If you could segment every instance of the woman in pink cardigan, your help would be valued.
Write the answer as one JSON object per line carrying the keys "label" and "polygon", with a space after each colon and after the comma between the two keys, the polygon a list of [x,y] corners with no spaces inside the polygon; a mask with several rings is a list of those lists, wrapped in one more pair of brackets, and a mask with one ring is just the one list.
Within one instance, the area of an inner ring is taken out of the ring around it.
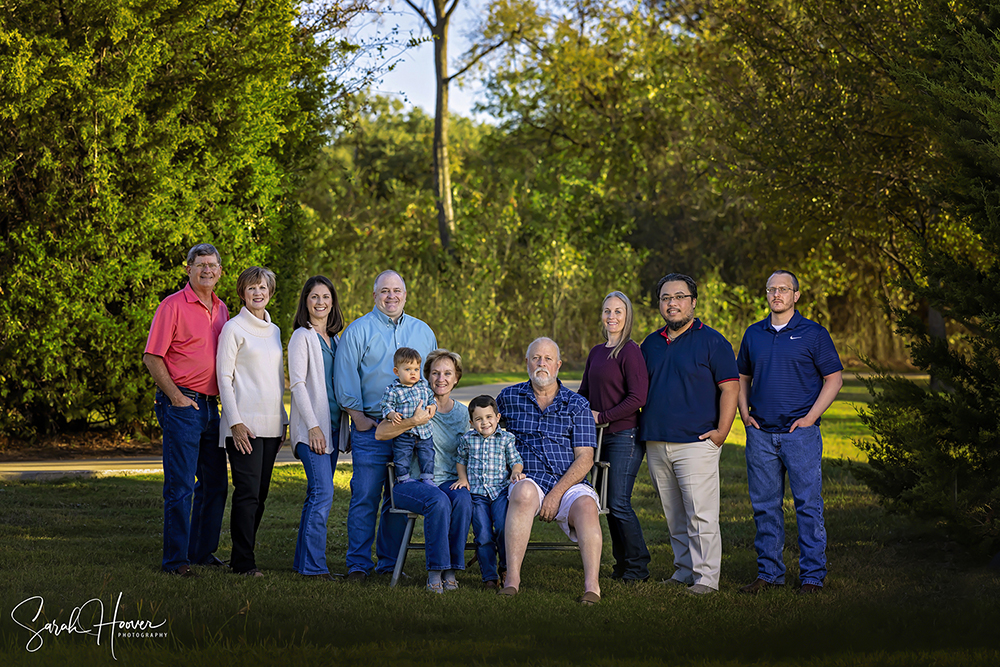
{"label": "woman in pink cardigan", "polygon": [[307,280],[302,290],[288,347],[289,379],[292,392],[290,434],[296,457],[302,461],[307,477],[307,491],[300,522],[293,565],[293,569],[301,575],[321,579],[331,579],[326,559],[327,523],[334,492],[333,478],[339,454],[341,411],[335,397],[333,371],[339,335],[345,324],[334,285],[324,276],[315,276]]}

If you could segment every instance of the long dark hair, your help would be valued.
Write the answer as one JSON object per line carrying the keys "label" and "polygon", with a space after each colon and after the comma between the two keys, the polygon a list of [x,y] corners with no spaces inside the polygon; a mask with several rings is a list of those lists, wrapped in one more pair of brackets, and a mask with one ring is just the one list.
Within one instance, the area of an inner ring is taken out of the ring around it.
{"label": "long dark hair", "polygon": [[308,296],[317,285],[325,285],[329,290],[332,297],[332,308],[327,317],[327,334],[332,337],[340,333],[344,328],[344,318],[339,303],[337,292],[332,283],[327,277],[320,275],[309,278],[303,286],[293,324],[293,331],[301,327],[310,327],[310,321],[308,307]]}

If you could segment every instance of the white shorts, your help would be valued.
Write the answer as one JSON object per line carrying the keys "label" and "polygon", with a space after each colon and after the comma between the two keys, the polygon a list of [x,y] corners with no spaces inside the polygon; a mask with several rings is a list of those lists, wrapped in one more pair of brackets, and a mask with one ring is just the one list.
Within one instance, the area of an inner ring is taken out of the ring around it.
{"label": "white shorts", "polygon": [[[600,507],[598,494],[588,485],[579,483],[570,487],[562,497],[558,511],[554,520],[573,542],[579,541],[575,530],[569,525],[568,520],[571,507],[576,500],[582,497],[589,497],[593,499],[596,507]],[[541,488],[535,481],[528,478],[524,478],[513,484],[508,488],[508,496],[516,484],[529,483],[536,489],[538,496],[538,505],[536,509],[535,516],[539,515],[542,504],[546,495]]]}

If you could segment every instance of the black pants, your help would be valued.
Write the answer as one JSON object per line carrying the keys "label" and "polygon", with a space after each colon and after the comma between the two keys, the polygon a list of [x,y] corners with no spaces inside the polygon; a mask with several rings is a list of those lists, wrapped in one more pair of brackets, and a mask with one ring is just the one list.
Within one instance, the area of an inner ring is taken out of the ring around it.
{"label": "black pants", "polygon": [[226,448],[229,460],[233,487],[230,528],[232,543],[230,566],[235,573],[244,573],[256,568],[254,552],[257,530],[264,512],[273,466],[280,447],[280,438],[250,438],[251,452],[245,455],[237,449],[232,438],[226,437]]}

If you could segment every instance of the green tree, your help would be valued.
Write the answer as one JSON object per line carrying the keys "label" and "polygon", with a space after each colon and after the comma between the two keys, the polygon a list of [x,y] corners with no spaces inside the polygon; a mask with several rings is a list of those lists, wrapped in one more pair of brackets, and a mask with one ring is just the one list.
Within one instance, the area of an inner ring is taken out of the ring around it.
{"label": "green tree", "polygon": [[861,416],[873,431],[874,440],[858,443],[869,456],[870,467],[855,470],[892,508],[942,522],[966,544],[985,554],[1000,550],[1000,360],[1000,123],[1000,16],[994,3],[975,0],[957,3],[927,2],[924,21],[912,40],[913,65],[897,70],[909,90],[913,111],[942,145],[948,161],[937,191],[959,219],[976,233],[977,246],[969,248],[924,247],[908,289],[942,313],[953,329],[949,340],[931,335],[918,309],[899,309],[900,332],[911,337],[913,362],[941,381],[929,387],[884,374],[872,380],[873,403]]}
{"label": "green tree", "polygon": [[[717,143],[726,149],[712,157],[729,189],[745,194],[747,207],[761,223],[753,233],[757,250],[773,266],[798,267],[805,281],[821,288],[812,298],[813,314],[829,324],[840,344],[882,359],[903,356],[903,339],[891,336],[892,321],[882,314],[881,304],[903,305],[911,297],[897,286],[898,280],[913,280],[918,255],[927,247],[969,248],[976,240],[935,189],[947,168],[936,139],[904,103],[894,69],[908,61],[913,27],[924,21],[923,3],[907,0],[862,4],[828,0],[724,0],[711,6],[706,17],[721,48],[693,74],[713,103],[702,107]],[[754,282],[762,285],[765,275],[757,275]]]}
{"label": "green tree", "polygon": [[[324,75],[332,56],[351,47],[343,42],[324,40],[298,22],[296,2],[229,2],[217,0],[192,5],[169,0],[146,2],[5,3],[0,11],[0,174],[4,195],[0,200],[0,431],[23,435],[100,422],[121,426],[150,417],[151,383],[139,359],[157,301],[184,282],[180,269],[187,246],[209,240],[220,247],[226,272],[219,294],[235,305],[231,292],[238,271],[251,264],[269,264],[280,276],[275,315],[286,322],[298,277],[301,210],[292,197],[304,160],[314,156],[336,82]],[[338,7],[328,4],[326,18],[312,25],[335,26]]]}

